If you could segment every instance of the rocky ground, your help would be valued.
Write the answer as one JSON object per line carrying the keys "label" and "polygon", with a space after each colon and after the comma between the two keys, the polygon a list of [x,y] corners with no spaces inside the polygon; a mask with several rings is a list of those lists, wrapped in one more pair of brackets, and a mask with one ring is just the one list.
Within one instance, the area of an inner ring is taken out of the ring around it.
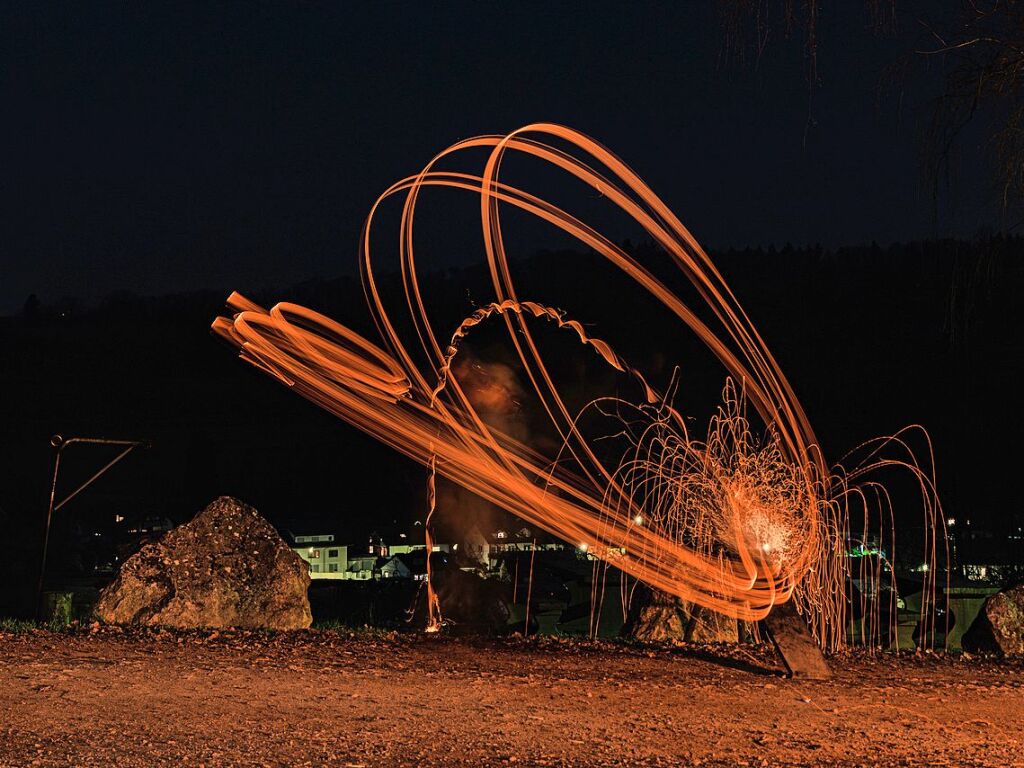
{"label": "rocky ground", "polygon": [[397,766],[567,765],[590,766],[723,765],[1024,765],[1024,664],[932,655],[873,658],[856,655],[833,661],[835,680],[824,683],[786,681],[765,648],[697,646],[653,650],[613,644],[544,639],[490,641],[335,631],[183,633],[95,629],[70,634],[35,631],[0,634],[0,765],[5,766],[250,766]]}

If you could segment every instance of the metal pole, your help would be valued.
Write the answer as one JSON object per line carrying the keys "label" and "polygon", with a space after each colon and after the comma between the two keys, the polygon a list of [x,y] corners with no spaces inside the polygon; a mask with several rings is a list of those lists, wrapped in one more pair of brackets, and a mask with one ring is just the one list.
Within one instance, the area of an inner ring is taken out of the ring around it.
{"label": "metal pole", "polygon": [[[48,509],[45,525],[41,561],[36,596],[36,605],[37,617],[42,611],[42,598],[48,549],[48,541],[54,512],[60,509],[72,499],[84,490],[137,447],[149,447],[149,443],[145,441],[115,440],[103,438],[86,438],[76,437],[65,439],[59,435],[54,435],[51,439],[51,444],[55,447],[56,453]],[[59,503],[55,503],[56,490],[62,453],[65,448],[74,443],[125,446],[124,450]]]}
{"label": "metal pole", "polygon": [[66,444],[60,435],[54,435],[51,439],[51,444],[56,448],[52,481],[47,514],[45,525],[41,561],[35,602],[36,616],[40,615],[43,607],[41,603],[43,590],[50,528],[55,504],[55,495],[62,452]]}

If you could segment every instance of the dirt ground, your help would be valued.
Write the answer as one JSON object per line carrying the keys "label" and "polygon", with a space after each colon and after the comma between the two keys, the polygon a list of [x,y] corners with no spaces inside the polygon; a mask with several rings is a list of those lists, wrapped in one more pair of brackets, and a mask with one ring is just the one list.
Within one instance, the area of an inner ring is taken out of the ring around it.
{"label": "dirt ground", "polygon": [[834,659],[835,680],[823,684],[785,680],[768,649],[697,647],[652,650],[607,643],[515,639],[495,641],[323,631],[271,635],[238,632],[190,634],[96,629],[70,635],[38,631],[0,636],[0,766],[428,766],[539,765],[606,766],[705,765],[947,765],[1024,766],[1024,664],[937,656]]}

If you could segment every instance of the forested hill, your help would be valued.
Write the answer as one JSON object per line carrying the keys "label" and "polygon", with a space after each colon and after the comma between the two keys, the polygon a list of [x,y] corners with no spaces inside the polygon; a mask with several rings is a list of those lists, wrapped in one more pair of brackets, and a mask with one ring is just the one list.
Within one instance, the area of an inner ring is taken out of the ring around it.
{"label": "forested hill", "polygon": [[[0,319],[0,508],[14,545],[34,552],[52,460],[51,434],[144,438],[153,442],[151,450],[132,457],[66,509],[68,516],[153,513],[181,520],[221,493],[244,498],[281,527],[343,527],[360,537],[384,521],[409,519],[423,504],[423,471],[306,402],[241,361],[208,331],[226,295],[226,290],[160,297],[113,294],[94,308],[70,299],[29,299],[21,316]],[[949,513],[995,528],[1024,524],[1015,491],[1024,422],[1016,396],[1024,377],[1024,240],[993,238],[975,242],[924,242],[881,248],[773,248],[717,253],[716,262],[791,381],[832,460],[864,440],[916,423],[926,426],[934,441],[941,495]],[[667,312],[592,254],[557,252],[522,258],[513,265],[520,297],[559,306],[664,387],[678,366],[677,406],[700,420],[715,408],[725,373]],[[460,319],[491,299],[486,268],[481,265],[426,273],[421,282],[436,329],[454,329]],[[254,299],[269,304],[284,299],[305,303],[376,339],[358,280],[347,278],[307,283]],[[563,347],[552,366],[576,397],[593,397],[615,381],[584,367],[577,347]],[[626,246],[694,302],[696,295],[651,244]],[[107,458],[82,447],[66,456],[66,487],[94,471]],[[469,342],[483,359],[514,362],[499,333],[483,332]],[[384,294],[404,306],[396,275],[382,279]]]}

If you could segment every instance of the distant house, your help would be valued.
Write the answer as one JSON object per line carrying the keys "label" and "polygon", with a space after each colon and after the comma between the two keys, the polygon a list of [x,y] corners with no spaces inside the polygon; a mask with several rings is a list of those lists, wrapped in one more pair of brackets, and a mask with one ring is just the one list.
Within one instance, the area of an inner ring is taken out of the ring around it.
{"label": "distant house", "polygon": [[[371,554],[375,554],[381,557],[389,557],[399,554],[407,554],[425,549],[426,543],[426,535],[422,524],[416,522],[408,531],[400,531],[393,528],[383,532],[375,532],[370,536],[367,551]],[[450,552],[452,545],[432,542],[432,552]]]}
{"label": "distant house", "polygon": [[553,539],[542,532],[540,533],[525,526],[520,525],[492,530],[485,538],[486,550],[491,560],[501,553],[556,551],[566,549],[566,545],[562,542]]}
{"label": "distant house", "polygon": [[[427,554],[424,547],[419,547],[411,552],[396,554],[378,566],[378,578],[402,578],[418,580],[425,580],[427,571]],[[440,568],[446,566],[450,561],[449,552],[435,547],[430,556],[430,563],[433,568]]]}
{"label": "distant house", "polygon": [[[400,543],[402,544],[389,545],[386,547],[388,555],[410,554],[416,552],[421,552],[425,550],[425,544],[410,544]],[[432,544],[432,552],[439,552],[450,553],[452,549],[451,544]]]}
{"label": "distant house", "polygon": [[[296,534],[286,532],[291,548],[306,562],[312,579],[336,579],[367,580],[377,578],[420,578],[425,571],[425,545],[421,543],[412,543],[403,537],[399,537],[400,544],[386,545],[380,537],[371,537],[368,546],[338,544],[334,534]],[[451,551],[451,546],[447,544],[432,544],[432,552],[445,554]]]}
{"label": "distant house", "polygon": [[367,554],[363,555],[357,555],[349,558],[346,578],[358,580],[367,580],[372,579],[376,570],[379,558],[374,554]]}
{"label": "distant house", "polygon": [[379,570],[380,578],[413,578],[413,573],[401,555],[395,555],[385,561]]}
{"label": "distant house", "polygon": [[348,547],[344,545],[337,545],[333,534],[288,534],[291,541],[291,548],[308,564],[311,579],[349,579]]}
{"label": "distant house", "polygon": [[524,526],[517,528],[499,529],[489,533],[489,544],[491,553],[526,551],[540,550],[545,548],[544,543],[539,544],[533,531]]}

